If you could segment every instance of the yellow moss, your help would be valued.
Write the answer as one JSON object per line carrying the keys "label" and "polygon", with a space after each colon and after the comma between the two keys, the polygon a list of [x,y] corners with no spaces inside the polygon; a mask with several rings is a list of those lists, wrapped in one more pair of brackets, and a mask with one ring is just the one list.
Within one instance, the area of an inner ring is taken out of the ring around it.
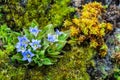
{"label": "yellow moss", "polygon": [[105,36],[105,29],[103,28],[101,28],[98,34],[100,35],[98,36],[102,36],[100,37]]}
{"label": "yellow moss", "polygon": [[107,23],[106,28],[107,26],[107,29],[111,31],[113,28],[112,29],[112,25],[113,24]]}
{"label": "yellow moss", "polygon": [[73,25],[71,24],[73,23],[68,20],[65,20],[64,23],[64,27],[67,28],[67,26]]}
{"label": "yellow moss", "polygon": [[100,51],[100,54],[99,54],[101,57],[105,57],[107,53],[107,51]]}
{"label": "yellow moss", "polygon": [[71,37],[72,36],[78,35],[79,31],[76,27],[72,26],[70,28]]}
{"label": "yellow moss", "polygon": [[[105,11],[103,9],[103,5],[102,7],[101,3],[95,2],[91,2],[93,3],[89,3],[83,6],[83,11],[90,11],[94,13],[95,12],[97,12],[97,14],[101,14],[102,11]],[[96,10],[93,10],[94,9]],[[97,15],[97,16],[98,16],[99,15]]]}
{"label": "yellow moss", "polygon": [[78,39],[81,43],[82,42],[87,38],[83,35],[80,35]]}
{"label": "yellow moss", "polygon": [[90,47],[96,48],[98,45],[97,41],[93,39],[92,39],[90,43]]}
{"label": "yellow moss", "polygon": [[91,12],[85,11],[83,12],[82,13],[82,17],[87,18],[91,17],[92,15],[89,13]]}
{"label": "yellow moss", "polygon": [[71,20],[73,21],[72,22],[77,25],[80,26],[80,20],[76,18]]}
{"label": "yellow moss", "polygon": [[[112,30],[112,24],[105,22],[103,22],[105,21],[101,19],[102,15],[103,12],[104,14],[105,10],[101,4],[102,3],[94,2],[93,3],[89,3],[83,6],[83,9],[81,10],[81,14],[80,18],[78,18],[72,19],[72,25],[70,25],[74,27],[70,28],[72,27],[68,26],[66,27],[70,27],[69,29],[70,29],[72,33],[71,35],[75,37],[76,41],[77,40],[84,43],[84,41],[89,40],[90,40],[90,46],[94,48],[98,48],[102,46],[104,43],[105,45],[103,38],[105,35],[107,33]],[[81,35],[84,35],[84,37],[81,37]],[[75,42],[78,43],[77,41]],[[105,48],[104,50],[106,51]]]}
{"label": "yellow moss", "polygon": [[107,46],[104,42],[101,46],[100,50],[99,55],[101,55],[101,57],[105,57],[106,56],[108,47]]}

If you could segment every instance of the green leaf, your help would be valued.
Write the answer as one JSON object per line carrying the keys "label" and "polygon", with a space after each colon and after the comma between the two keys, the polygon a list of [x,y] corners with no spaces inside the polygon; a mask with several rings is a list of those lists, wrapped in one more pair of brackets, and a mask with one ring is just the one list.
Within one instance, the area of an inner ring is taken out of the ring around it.
{"label": "green leaf", "polygon": [[38,51],[37,54],[42,57],[44,58],[45,52],[45,50],[40,50],[42,51]]}
{"label": "green leaf", "polygon": [[32,27],[38,26],[38,22],[37,24],[36,20],[33,20],[31,24],[31,28]]}
{"label": "green leaf", "polygon": [[1,19],[3,15],[1,13],[0,15],[0,19]]}
{"label": "green leaf", "polygon": [[58,36],[58,40],[64,41],[69,37],[69,33],[71,32],[67,31],[62,34],[63,35]]}
{"label": "green leaf", "polygon": [[20,53],[16,53],[18,54],[12,56],[11,58],[14,63],[15,60],[22,61],[22,55]]}
{"label": "green leaf", "polygon": [[56,56],[60,54],[60,52],[49,52],[51,53],[47,53],[52,56]]}
{"label": "green leaf", "polygon": [[67,36],[66,34],[62,34],[61,36],[58,36],[58,40],[65,40]]}
{"label": "green leaf", "polygon": [[57,51],[61,51],[61,49],[65,46],[66,42],[67,41],[62,42],[64,41],[61,42],[59,41],[56,48]]}
{"label": "green leaf", "polygon": [[34,37],[34,35],[30,33],[28,29],[24,29],[24,32],[27,38],[28,37],[31,41]]}
{"label": "green leaf", "polygon": [[39,34],[39,35],[37,39],[39,39],[46,38],[47,34],[52,33],[54,33],[54,28],[52,24],[48,24],[50,25],[45,26]]}
{"label": "green leaf", "polygon": [[38,66],[40,67],[44,64],[38,62]]}
{"label": "green leaf", "polygon": [[44,41],[42,45],[44,50],[45,50],[49,47],[49,43],[44,37],[44,40],[42,41]]}
{"label": "green leaf", "polygon": [[48,58],[44,58],[43,60],[43,64],[46,65],[51,65],[52,63],[50,59]]}
{"label": "green leaf", "polygon": [[120,80],[120,76],[117,76],[117,80]]}
{"label": "green leaf", "polygon": [[53,24],[50,24],[46,26],[47,28],[47,32],[46,30],[47,34],[55,32],[54,31],[54,29]]}

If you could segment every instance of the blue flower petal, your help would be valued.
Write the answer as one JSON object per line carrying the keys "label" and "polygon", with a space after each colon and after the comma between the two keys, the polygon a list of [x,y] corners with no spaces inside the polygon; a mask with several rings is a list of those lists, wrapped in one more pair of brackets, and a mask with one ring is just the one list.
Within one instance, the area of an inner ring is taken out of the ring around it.
{"label": "blue flower petal", "polygon": [[29,64],[32,60],[31,58],[28,58],[28,59]]}
{"label": "blue flower petal", "polygon": [[40,40],[36,40],[32,39],[32,43],[30,43],[30,46],[34,49],[32,50],[36,50],[36,49],[41,47],[40,43],[41,41]]}
{"label": "blue flower petal", "polygon": [[23,60],[22,58],[23,61],[28,60],[28,62],[31,62],[33,60],[31,59],[34,55],[30,50],[26,50],[28,51],[22,52]]}
{"label": "blue flower petal", "polygon": [[63,34],[63,32],[60,32],[57,28],[56,30],[56,34],[59,35]]}
{"label": "blue flower petal", "polygon": [[23,59],[23,61],[27,60],[27,57],[23,57],[22,61]]}
{"label": "blue flower petal", "polygon": [[56,42],[57,40],[57,39],[56,35],[54,35],[48,34],[48,39],[47,40],[51,42]]}
{"label": "blue flower petal", "polygon": [[19,36],[18,38],[19,42],[25,43],[29,42],[29,41],[26,36],[21,37]]}
{"label": "blue flower petal", "polygon": [[32,34],[36,37],[41,30],[38,30],[38,27],[36,25],[33,29],[31,26],[29,30],[31,33]]}
{"label": "blue flower petal", "polygon": [[16,44],[17,52],[24,52],[26,50],[27,44],[26,44],[19,42]]}

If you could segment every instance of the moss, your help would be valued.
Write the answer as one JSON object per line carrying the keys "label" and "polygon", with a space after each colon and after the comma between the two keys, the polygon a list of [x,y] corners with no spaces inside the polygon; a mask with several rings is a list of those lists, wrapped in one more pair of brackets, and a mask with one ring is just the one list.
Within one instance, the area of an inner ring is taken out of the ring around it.
{"label": "moss", "polygon": [[49,80],[54,80],[52,79],[59,80],[90,80],[90,77],[88,73],[87,72],[87,67],[89,67],[92,62],[92,60],[91,60],[94,55],[95,55],[95,51],[92,49],[88,47],[87,48],[79,47],[75,47],[71,50],[73,51],[68,51],[64,56],[58,63],[59,64],[53,65],[55,66],[48,67],[46,74],[46,78]]}
{"label": "moss", "polygon": [[39,0],[41,1],[37,0],[28,0],[24,3],[17,0],[16,1],[12,0],[11,0],[7,2],[6,2],[4,6],[3,12],[5,13],[5,17],[4,18],[8,25],[15,30],[19,30],[23,28],[24,26],[24,28],[29,27],[32,20],[35,19],[40,25],[40,27],[46,26],[48,23],[52,23],[55,27],[62,25],[62,23],[65,18],[69,18],[69,14],[72,12],[74,12],[74,8],[73,8],[69,6],[70,2],[70,0]]}
{"label": "moss", "polygon": [[88,73],[87,72],[87,68],[92,65],[93,67],[94,65],[94,61],[93,63],[92,59],[96,52],[94,51],[95,50],[89,47],[85,48],[81,47],[75,47],[71,50],[73,51],[68,51],[60,60],[57,64],[51,66],[47,66],[43,67],[29,70],[28,75],[31,80],[37,80],[35,79],[44,80],[54,80],[52,79],[59,80],[90,80],[90,77]]}
{"label": "moss", "polygon": [[0,26],[0,35],[1,33],[0,38],[0,58],[3,58],[12,54],[10,53],[13,52],[15,48],[14,45],[15,47],[17,40],[17,35],[18,37],[19,33],[13,31],[9,28],[8,27],[6,24],[4,24]]}
{"label": "moss", "polygon": [[[74,47],[72,50],[67,52],[60,60],[59,62],[58,60],[58,63],[51,66],[37,67],[35,67],[31,69],[27,69],[24,76],[25,79],[34,80],[54,80],[52,79],[57,80],[90,80],[90,77],[88,73],[87,72],[87,68],[90,66],[94,66],[94,61],[92,61],[92,59],[96,52],[95,50],[89,47]],[[20,78],[23,79],[23,76]],[[23,69],[24,71],[24,68]]]}
{"label": "moss", "polygon": [[20,79],[18,80],[23,80],[24,76],[25,70],[24,68],[20,67],[17,68],[13,66],[9,57],[13,52],[15,48],[14,45],[15,47],[15,42],[17,41],[17,37],[15,37],[19,35],[19,33],[15,32],[13,32],[9,27],[8,29],[7,25],[3,24],[5,25],[1,25],[0,28],[0,35],[1,33],[0,38],[0,43],[1,41],[0,46],[0,80],[15,80]]}
{"label": "moss", "polygon": [[25,72],[25,68],[19,67],[17,68],[12,65],[8,62],[9,60],[9,58],[4,58],[3,60],[3,57],[0,61],[0,67],[1,65],[0,70],[0,79],[3,80],[23,80],[24,78]]}
{"label": "moss", "polygon": [[[2,55],[3,56],[6,58],[0,61],[0,70],[0,79],[7,80],[27,80],[25,79],[32,80],[90,80],[90,77],[88,73],[87,72],[87,68],[91,67],[89,66],[94,66],[94,62],[92,59],[96,53],[96,51],[90,46],[96,47],[98,44],[94,41],[97,39],[95,39],[90,35],[93,39],[90,41],[93,41],[91,45],[89,46],[85,46],[85,47],[82,45],[77,46],[77,41],[76,40],[75,44],[71,44],[71,50],[65,52],[64,56],[62,56],[57,63],[51,66],[46,66],[38,68],[35,67],[31,69],[26,69],[23,67],[19,67],[17,68],[11,65],[8,55]],[[5,12],[6,13],[4,17],[9,27],[14,28],[14,30],[20,30],[20,29],[29,27],[30,24],[33,19],[35,19],[40,25],[41,28],[49,23],[51,23],[56,27],[58,27],[60,25],[62,25],[62,23],[65,18],[69,18],[69,14],[74,11],[73,8],[67,6],[70,2],[70,0],[41,0],[40,2],[37,0],[28,0],[24,5],[20,2],[18,1],[10,0],[10,1],[5,3],[3,12]],[[79,21],[79,19],[74,19],[72,23],[71,21],[69,26],[73,24],[74,21],[74,27],[72,27],[74,34],[73,32],[72,36],[80,33],[78,30],[80,30]],[[80,40],[80,42],[84,42],[88,36],[85,36],[89,34],[89,33],[94,34],[98,33],[98,31],[93,32],[88,30],[84,28],[85,29],[81,28],[84,30],[78,39]],[[93,12],[95,11],[96,15],[92,15],[96,18],[99,13],[100,12],[96,12],[94,9],[90,12],[94,11]],[[83,23],[90,23],[88,19],[84,19],[86,20],[83,20]],[[104,28],[101,32],[100,36],[103,35],[104,35]],[[95,18],[92,23],[93,26],[94,24],[94,20],[97,24],[97,22]],[[103,37],[101,38],[102,37],[98,38],[103,41]],[[110,25],[107,29],[111,29]],[[86,14],[90,15],[90,14],[86,12]],[[4,54],[5,53],[1,51],[2,54]],[[83,17],[89,17],[87,16],[83,15],[85,16]],[[77,30],[78,31],[76,33],[75,30]],[[74,36],[77,37],[79,36]]]}
{"label": "moss", "polygon": [[[105,22],[106,21],[102,19],[102,14],[105,13],[105,10],[101,4],[97,2],[92,2],[94,3],[89,3],[83,6],[83,9],[81,11],[80,18],[75,18],[70,21],[66,20],[64,25],[65,27],[65,29],[70,29],[71,33],[71,38],[74,38],[76,43],[80,43],[83,42],[83,44],[86,40],[88,42],[90,46],[96,49],[98,49],[99,52],[102,57],[104,57],[105,56],[107,52],[107,48],[104,48],[107,47],[104,41],[104,38],[106,34],[112,30],[112,24]],[[105,47],[103,48],[104,45]]]}

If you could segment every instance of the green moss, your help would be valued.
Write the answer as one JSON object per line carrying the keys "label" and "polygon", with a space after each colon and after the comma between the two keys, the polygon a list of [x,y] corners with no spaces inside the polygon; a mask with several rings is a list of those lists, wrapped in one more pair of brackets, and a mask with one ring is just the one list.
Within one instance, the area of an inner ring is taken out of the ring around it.
{"label": "green moss", "polygon": [[[0,60],[0,79],[5,80],[26,80],[90,80],[90,77],[88,73],[87,72],[87,68],[92,65],[93,67],[94,65],[94,61],[92,61],[92,59],[96,52],[95,50],[89,47],[75,46],[73,46],[70,51],[65,52],[64,56],[61,56],[63,57],[59,59],[58,63],[55,64],[51,66],[46,66],[37,68],[35,67],[31,69],[26,69],[23,67],[19,67],[17,68],[11,65],[8,55],[2,55],[2,58],[5,57],[3,60]],[[9,0],[11,1],[6,2],[5,6],[4,4],[4,10],[2,10],[6,13],[4,17],[5,20],[9,26],[10,27],[15,29],[13,30],[20,30],[20,29],[29,27],[32,20],[34,19],[39,23],[40,27],[46,26],[49,23],[51,23],[56,27],[60,26],[65,18],[69,18],[69,14],[75,10],[69,6],[70,0],[40,0],[42,1],[36,0],[28,0],[28,1],[25,6],[22,6],[19,1]],[[5,54],[4,52],[0,51],[0,56],[1,54]],[[10,50],[9,47],[8,50]]]}
{"label": "green moss", "polygon": [[1,65],[0,70],[0,80],[23,80],[24,78],[25,73],[25,69],[21,67],[15,68],[17,67],[15,67],[9,63],[8,64],[9,59],[7,58],[3,58],[5,59],[1,59],[0,62],[0,67]]}
{"label": "green moss", "polygon": [[30,77],[28,78],[31,80],[37,80],[35,79],[42,80],[54,80],[52,79],[57,80],[90,80],[90,77],[88,73],[87,72],[87,68],[90,66],[94,66],[94,61],[93,63],[92,59],[96,52],[95,53],[94,49],[92,49],[89,47],[85,48],[81,47],[75,47],[71,50],[73,51],[68,51],[60,60],[59,62],[58,60],[58,63],[51,66],[46,66],[38,68],[34,68],[30,70],[28,70],[28,73],[30,74],[26,75]]}
{"label": "green moss", "polygon": [[7,23],[9,26],[10,27],[16,29],[14,30],[19,30],[24,27],[25,29],[25,27],[29,27],[32,20],[35,19],[40,25],[40,27],[46,26],[48,23],[52,23],[55,27],[58,26],[62,25],[62,23],[65,18],[69,18],[69,14],[74,11],[74,8],[73,8],[69,6],[70,0],[54,0],[56,1],[52,0],[28,0],[26,1],[28,2],[24,3],[24,7],[20,2],[21,1],[17,1],[11,0],[7,2],[4,6],[3,12],[7,14],[5,16],[4,18]]}
{"label": "green moss", "polygon": [[47,72],[47,76],[48,80],[54,80],[52,79],[59,80],[90,80],[90,77],[87,72],[87,67],[89,67],[92,61],[91,60],[93,56],[94,54],[95,56],[95,51],[92,49],[88,47],[89,48],[78,47],[74,47],[72,51],[66,53],[62,59],[57,63],[59,64],[57,64],[53,67],[54,66],[49,67],[48,70],[50,72]]}
{"label": "green moss", "polygon": [[0,38],[0,58],[3,58],[11,54],[11,52],[13,52],[15,48],[14,45],[15,47],[17,40],[17,35],[18,37],[19,33],[13,31],[9,28],[8,28],[6,24],[2,25],[0,27],[0,35],[1,33]]}
{"label": "green moss", "polygon": [[[7,65],[9,64],[4,62],[4,65],[0,65],[0,66],[3,66],[7,68],[3,68],[1,67],[0,71],[1,70],[2,70],[0,74],[1,75],[0,80],[2,76],[4,80],[5,77],[5,79],[6,80],[10,80],[10,79],[14,80],[18,79],[20,80],[24,79],[33,80],[54,80],[52,79],[57,80],[90,80],[90,77],[88,73],[87,72],[87,68],[91,66],[94,66],[94,61],[92,59],[94,56],[96,52],[95,50],[89,47],[72,47],[74,48],[70,51],[66,52],[66,54],[61,58],[60,59],[57,64],[55,64],[51,66],[35,67],[34,67],[30,69],[25,68],[27,69],[23,68],[25,67],[21,68],[22,67],[16,68],[11,65]],[[7,77],[3,75],[4,70],[8,72],[5,72],[5,74],[9,76],[7,79],[6,78]]]}

